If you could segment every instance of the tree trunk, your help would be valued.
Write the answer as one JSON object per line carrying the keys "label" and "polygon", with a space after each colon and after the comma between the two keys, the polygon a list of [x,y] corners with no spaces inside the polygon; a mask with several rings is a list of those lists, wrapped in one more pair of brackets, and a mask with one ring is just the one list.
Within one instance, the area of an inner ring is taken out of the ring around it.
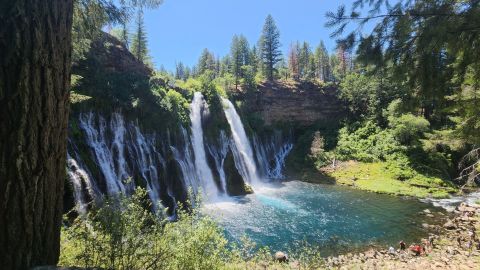
{"label": "tree trunk", "polygon": [[71,57],[71,31],[73,8],[72,0],[1,0],[0,6],[0,200],[0,269],[25,269],[33,266],[54,264],[58,262],[63,189],[66,174],[65,169],[69,89]]}

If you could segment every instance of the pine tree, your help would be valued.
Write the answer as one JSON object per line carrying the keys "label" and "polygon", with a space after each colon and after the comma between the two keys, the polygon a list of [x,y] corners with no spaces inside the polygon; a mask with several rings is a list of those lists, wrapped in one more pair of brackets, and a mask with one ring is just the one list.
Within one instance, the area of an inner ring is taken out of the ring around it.
{"label": "pine tree", "polygon": [[175,79],[180,80],[184,80],[186,79],[185,74],[185,67],[182,62],[178,62],[177,64],[176,62]]}
{"label": "pine tree", "polygon": [[231,49],[231,60],[232,58],[231,67],[231,71],[234,76],[236,89],[238,88],[238,85],[241,78],[244,78],[244,75],[242,67],[250,65],[250,55],[248,42],[246,38],[242,35],[239,36],[235,35],[232,40]]}
{"label": "pine tree", "polygon": [[302,47],[301,47],[298,60],[299,64],[299,74],[302,79],[306,79],[308,71],[309,63],[310,59],[310,55],[311,53],[309,44],[305,41],[304,43],[303,41]]}
{"label": "pine tree", "polygon": [[276,25],[272,16],[268,15],[265,22],[260,40],[261,50],[261,57],[263,64],[264,72],[268,80],[272,81],[274,78],[275,69],[275,65],[281,60],[282,56],[280,49],[280,33]]}
{"label": "pine tree", "polygon": [[219,75],[223,77],[224,76],[228,73],[232,72],[230,71],[231,63],[231,59],[230,55],[227,55],[223,57],[220,62],[220,70]]}
{"label": "pine tree", "polygon": [[207,49],[206,48],[203,50],[196,68],[198,73],[197,75],[201,75],[207,71],[208,70],[215,72],[216,68],[216,63],[214,55]]}
{"label": "pine tree", "polygon": [[132,44],[131,49],[132,53],[137,59],[138,60],[144,63],[145,63],[149,60],[147,42],[147,36],[145,30],[143,14],[143,10],[142,9],[138,9],[137,17],[136,22],[136,30],[134,35],[132,39]]}
{"label": "pine tree", "polygon": [[316,49],[315,55],[316,61],[316,76],[322,81],[328,81],[329,79],[330,69],[329,60],[329,56],[323,41],[321,41],[319,45]]}
{"label": "pine tree", "polygon": [[238,86],[240,77],[242,62],[240,48],[239,39],[237,35],[233,35],[235,36],[232,38],[231,49],[231,53],[230,51],[232,61],[231,62],[231,69],[230,69],[234,77],[235,81],[235,89],[238,89]]}
{"label": "pine tree", "polygon": [[260,68],[259,65],[259,60],[257,47],[254,45],[251,50],[250,53],[250,64],[253,68],[254,73],[256,74]]}

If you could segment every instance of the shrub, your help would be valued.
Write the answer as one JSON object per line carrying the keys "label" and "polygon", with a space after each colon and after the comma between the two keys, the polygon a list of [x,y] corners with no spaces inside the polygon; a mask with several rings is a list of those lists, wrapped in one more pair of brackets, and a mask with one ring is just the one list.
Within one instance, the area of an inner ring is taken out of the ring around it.
{"label": "shrub", "polygon": [[341,160],[346,160],[353,159],[364,162],[385,161],[389,155],[403,150],[403,149],[388,130],[382,130],[372,121],[367,121],[358,128],[358,124],[352,127],[345,127],[340,130],[338,144],[336,150],[337,157]]}
{"label": "shrub", "polygon": [[151,212],[144,207],[148,206],[145,189],[137,189],[132,198],[122,197],[107,199],[101,208],[94,208],[87,216],[80,216],[62,230],[60,265],[86,267],[99,267],[107,269],[220,269],[232,255],[227,246],[228,242],[224,236],[222,231],[212,219],[201,216],[196,209],[189,212],[179,210],[177,222],[168,222],[163,214],[158,215]]}
{"label": "shrub", "polygon": [[175,116],[175,118],[181,121],[181,123],[188,124],[189,122],[189,102],[181,94],[176,91],[171,89],[166,94],[165,98],[161,100],[160,104],[162,108],[163,108],[167,111]]}
{"label": "shrub", "polygon": [[331,162],[332,158],[332,155],[324,149],[325,145],[325,141],[323,137],[321,135],[319,131],[316,131],[313,136],[313,139],[310,148],[310,152],[309,157],[313,162],[316,168],[318,169],[327,165]]}

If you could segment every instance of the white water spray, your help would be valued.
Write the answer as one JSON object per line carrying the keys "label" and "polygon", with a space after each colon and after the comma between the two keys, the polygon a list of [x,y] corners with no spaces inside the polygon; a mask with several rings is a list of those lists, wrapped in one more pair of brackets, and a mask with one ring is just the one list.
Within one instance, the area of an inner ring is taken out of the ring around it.
{"label": "white water spray", "polygon": [[91,178],[88,172],[80,166],[78,162],[67,152],[67,169],[68,177],[72,185],[73,189],[73,193],[75,201],[77,211],[81,214],[85,214],[87,210],[89,201],[85,196],[84,191],[85,189],[90,196],[95,199],[99,192],[96,187],[91,181]]}
{"label": "white water spray", "polygon": [[[98,116],[98,130],[95,126],[95,120],[94,122],[95,115],[91,112],[84,114],[80,114],[79,119],[80,127],[84,130],[88,144],[91,148],[96,158],[98,164],[104,176],[106,182],[107,192],[110,195],[114,195],[120,193],[125,193],[126,187],[122,181],[129,177],[124,174],[125,170],[122,166],[125,166],[124,157],[119,159],[124,162],[120,164],[114,161],[113,153],[107,143],[106,131],[107,125],[105,120],[102,116]],[[116,130],[111,131],[114,133],[119,132],[124,132],[123,128],[116,128],[122,126],[123,126],[123,120],[121,126],[119,123],[110,125]],[[114,147],[116,151],[117,156],[123,156],[123,152],[119,151],[118,146]],[[115,139],[117,145],[122,138],[123,141],[123,136],[116,135]],[[112,121],[119,119],[113,116]]]}
{"label": "white water spray", "polygon": [[253,137],[253,142],[257,160],[260,167],[260,169],[264,176],[270,179],[284,179],[283,171],[285,164],[286,158],[290,152],[293,148],[293,144],[291,143],[290,139],[284,139],[280,132],[274,132],[273,136],[269,138],[267,142],[263,142],[256,136]]}
{"label": "white water spray", "polygon": [[259,183],[259,177],[257,171],[256,165],[254,160],[252,148],[247,136],[241,119],[236,111],[234,106],[228,99],[222,98],[223,106],[226,118],[230,126],[234,143],[232,149],[234,156],[236,166],[242,176],[251,184],[255,184]]}
{"label": "white water spray", "polygon": [[218,189],[214,181],[213,175],[210,168],[207,163],[203,136],[202,119],[202,111],[204,108],[205,104],[203,99],[203,95],[199,92],[195,92],[193,100],[191,104],[191,111],[190,115],[191,123],[191,129],[192,131],[191,138],[195,159],[195,165],[197,176],[201,183],[205,197],[209,199],[218,195]]}
{"label": "white water spray", "polygon": [[216,168],[219,175],[222,187],[222,191],[226,194],[227,194],[227,190],[226,175],[224,169],[224,165],[225,159],[227,155],[230,144],[230,139],[228,138],[223,130],[220,131],[220,136],[218,142],[218,148],[212,145],[208,145],[208,149],[210,153],[214,158]]}

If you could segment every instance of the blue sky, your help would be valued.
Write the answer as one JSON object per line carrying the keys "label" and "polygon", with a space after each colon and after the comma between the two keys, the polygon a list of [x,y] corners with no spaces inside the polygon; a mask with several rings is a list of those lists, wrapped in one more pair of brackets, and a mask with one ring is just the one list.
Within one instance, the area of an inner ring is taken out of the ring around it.
{"label": "blue sky", "polygon": [[162,65],[169,70],[174,70],[175,62],[181,61],[190,66],[195,64],[203,49],[207,48],[220,57],[229,53],[231,39],[234,34],[244,34],[252,45],[257,43],[265,18],[269,13],[273,16],[280,30],[283,51],[286,53],[291,42],[307,40],[313,47],[323,40],[328,50],[333,51],[336,43],[329,36],[332,30],[324,27],[326,20],[325,15],[326,11],[334,11],[343,3],[349,8],[352,1],[306,0],[166,0],[157,10],[149,10],[145,12],[145,21],[150,53],[157,68]]}

